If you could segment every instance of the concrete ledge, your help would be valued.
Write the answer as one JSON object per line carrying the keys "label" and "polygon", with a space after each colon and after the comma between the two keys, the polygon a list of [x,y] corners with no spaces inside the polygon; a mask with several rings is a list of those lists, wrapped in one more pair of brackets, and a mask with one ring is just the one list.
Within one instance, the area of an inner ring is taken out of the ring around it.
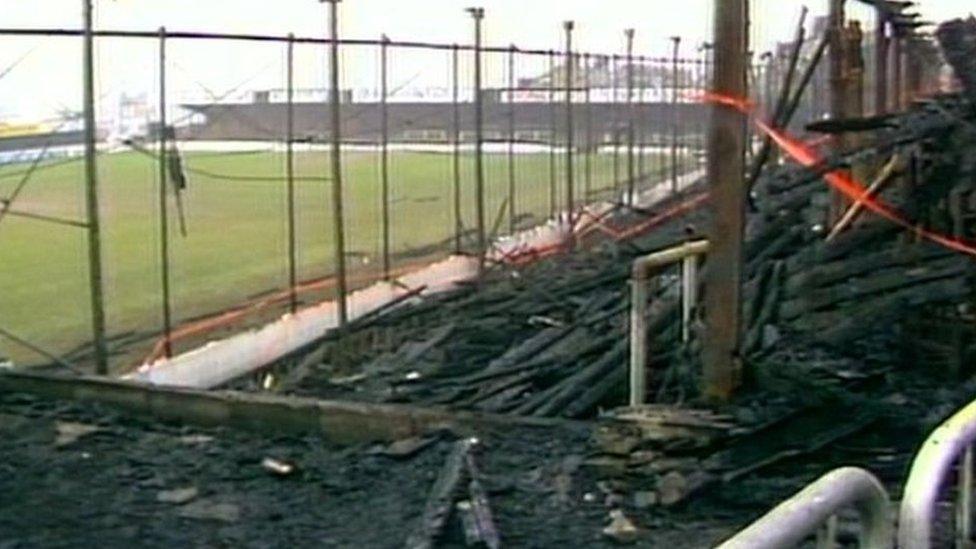
{"label": "concrete ledge", "polygon": [[391,441],[418,435],[438,429],[449,429],[461,435],[472,435],[486,429],[519,427],[530,428],[587,428],[586,423],[567,420],[486,414],[402,405],[319,400],[307,398],[225,391],[205,391],[193,389],[152,386],[141,383],[94,377],[80,377],[10,371],[0,373],[0,391],[11,393],[24,393],[52,399],[96,403],[166,422],[174,422],[208,427],[219,426],[277,434],[285,432],[320,434],[335,442],[344,444],[378,441]]}

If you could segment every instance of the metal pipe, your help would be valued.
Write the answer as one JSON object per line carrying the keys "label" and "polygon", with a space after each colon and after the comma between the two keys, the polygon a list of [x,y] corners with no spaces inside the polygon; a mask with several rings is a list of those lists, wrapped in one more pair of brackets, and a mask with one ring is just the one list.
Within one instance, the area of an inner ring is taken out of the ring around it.
{"label": "metal pipe", "polygon": [[455,234],[455,254],[460,254],[462,250],[462,236],[463,228],[462,224],[461,203],[460,136],[459,74],[459,47],[455,43],[452,53],[452,142],[453,146],[452,155],[453,181],[453,203]]}
{"label": "metal pipe", "polygon": [[172,326],[172,320],[170,286],[170,269],[168,207],[167,187],[168,183],[167,137],[166,94],[166,30],[162,26],[159,30],[159,151],[158,165],[159,173],[159,193],[160,239],[161,243],[160,250],[162,306],[163,324],[163,342],[164,354],[166,358],[172,357],[172,344],[171,340]]}
{"label": "metal pipe", "polygon": [[678,192],[678,132],[678,82],[679,76],[678,63],[678,59],[681,37],[675,36],[670,38],[673,43],[672,66],[672,78],[671,85],[672,89],[671,108],[671,145],[670,149],[671,175],[672,193]]}
{"label": "metal pipe", "polygon": [[25,339],[7,330],[0,328],[0,336],[6,338],[15,343],[28,349],[68,370],[78,374],[82,373],[80,369],[73,364],[54,354],[49,352]]}
{"label": "metal pipe", "polygon": [[335,258],[337,269],[337,296],[339,329],[344,329],[348,319],[348,310],[346,301],[347,291],[345,252],[341,158],[341,129],[340,106],[338,32],[338,3],[342,0],[319,0],[330,4],[330,80],[332,145],[331,150],[331,157],[333,224],[335,247]]}
{"label": "metal pipe", "polygon": [[514,235],[516,228],[516,183],[515,150],[515,61],[516,47],[511,45],[508,56],[508,73],[507,78],[509,94],[507,111],[508,137],[507,157],[508,165],[508,201],[509,233]]}
{"label": "metal pipe", "polygon": [[635,200],[635,172],[634,139],[635,135],[634,128],[634,111],[633,102],[634,80],[634,57],[633,53],[634,43],[635,29],[631,28],[625,30],[627,46],[626,52],[627,58],[627,101],[627,197],[624,203],[633,207]]}
{"label": "metal pipe", "polygon": [[591,75],[592,69],[589,55],[583,55],[584,77],[584,99],[586,116],[585,125],[585,147],[586,153],[584,159],[584,203],[589,202],[592,191],[592,172],[593,140],[593,119],[591,97]]}
{"label": "metal pipe", "polygon": [[932,546],[931,535],[941,491],[954,466],[971,447],[976,439],[976,401],[973,401],[934,430],[922,445],[914,460],[906,483],[899,513],[898,542],[899,547],[910,547],[914,549],[924,549]]}
{"label": "metal pipe", "polygon": [[389,179],[389,120],[388,97],[388,51],[389,39],[384,33],[381,40],[381,193],[382,207],[381,211],[382,241],[383,280],[389,280],[391,275],[390,244],[390,202]]}
{"label": "metal pipe", "polygon": [[298,310],[297,295],[297,260],[296,227],[295,192],[294,183],[294,35],[289,33],[289,41],[287,47],[287,88],[286,99],[287,103],[286,118],[286,168],[287,190],[288,242],[289,301],[290,312],[294,313]]}
{"label": "metal pipe", "polygon": [[687,343],[690,339],[690,326],[694,309],[697,304],[697,274],[698,260],[697,256],[688,256],[683,259],[682,264],[682,342]]}
{"label": "metal pipe", "polygon": [[106,336],[101,256],[101,244],[96,157],[96,133],[94,79],[94,60],[93,9],[91,0],[82,0],[84,24],[83,61],[83,98],[85,146],[86,205],[90,296],[95,365],[96,373],[101,374],[108,374],[108,353]]}
{"label": "metal pipe", "polygon": [[971,445],[966,447],[963,457],[959,463],[957,477],[956,520],[956,547],[962,549],[971,546],[972,534],[972,506],[973,484],[973,448]]}
{"label": "metal pipe", "polygon": [[547,106],[549,117],[549,151],[548,155],[549,165],[549,214],[550,218],[554,218],[557,211],[557,188],[556,165],[556,132],[555,85],[555,52],[551,51],[548,66],[549,70],[548,87],[548,102]]}
{"label": "metal pipe", "polygon": [[646,373],[647,351],[646,317],[648,305],[648,283],[652,270],[692,257],[705,254],[709,251],[710,246],[708,240],[695,240],[638,258],[633,263],[630,283],[631,289],[630,340],[630,404],[634,406],[643,404],[646,392]]}
{"label": "metal pipe", "polygon": [[487,251],[484,204],[483,127],[482,68],[482,51],[481,47],[482,35],[482,21],[485,13],[483,8],[469,8],[468,11],[474,19],[474,37],[475,41],[474,56],[474,105],[475,127],[475,157],[474,161],[475,177],[476,215],[478,238],[479,277],[484,273],[485,258]]}
{"label": "metal pipe", "polygon": [[[891,524],[888,518],[889,496],[881,483],[868,471],[854,467],[843,467],[829,472],[719,546],[719,549],[778,549],[797,546],[840,510],[851,505],[857,510],[862,524],[859,547],[875,549],[892,548]],[[913,548],[918,546],[904,545]]]}
{"label": "metal pipe", "polygon": [[572,50],[572,32],[574,28],[574,21],[567,21],[563,24],[565,32],[565,53],[566,57],[565,80],[566,94],[565,98],[566,112],[566,149],[565,153],[566,163],[566,199],[567,217],[569,226],[574,225],[574,212],[575,208],[574,191],[574,171],[573,161],[574,133],[573,102],[574,80],[574,60]]}

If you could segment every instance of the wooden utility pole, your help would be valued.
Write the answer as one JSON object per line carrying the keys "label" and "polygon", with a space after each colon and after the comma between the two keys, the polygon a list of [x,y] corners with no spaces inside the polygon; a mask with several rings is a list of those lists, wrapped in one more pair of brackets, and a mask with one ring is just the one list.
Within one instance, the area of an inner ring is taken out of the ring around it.
{"label": "wooden utility pole", "polygon": [[92,0],[83,0],[84,37],[83,48],[83,65],[84,71],[83,90],[85,148],[86,204],[90,293],[95,365],[96,373],[104,375],[108,373],[108,353],[106,340],[101,255],[101,246],[98,199],[96,152],[96,133],[94,79],[94,56],[93,11]]}
{"label": "wooden utility pole", "polygon": [[[703,393],[709,398],[727,400],[740,383],[741,360],[739,356],[742,252],[747,191],[744,180],[745,128],[742,114],[731,108],[712,105],[708,149],[707,171],[710,190],[711,221],[709,231],[711,246],[705,283],[705,318],[707,334],[703,355]],[[741,100],[747,97],[747,0],[715,0],[714,73],[712,92]]]}

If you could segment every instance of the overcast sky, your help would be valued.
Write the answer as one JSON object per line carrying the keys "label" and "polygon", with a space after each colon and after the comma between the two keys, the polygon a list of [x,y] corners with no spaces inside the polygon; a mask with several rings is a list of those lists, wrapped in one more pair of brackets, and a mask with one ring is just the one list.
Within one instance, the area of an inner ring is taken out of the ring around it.
{"label": "overcast sky", "polygon": [[[710,36],[713,0],[482,0],[476,3],[486,9],[485,42],[502,47],[512,43],[528,48],[562,48],[562,20],[576,20],[575,42],[581,49],[600,52],[621,52],[624,44],[623,28],[636,28],[636,52],[661,56],[669,49],[669,36],[682,35],[684,53],[693,56],[695,47]],[[172,30],[183,30],[323,36],[326,28],[326,5],[310,0],[95,0],[97,28],[154,30],[163,25]],[[61,107],[79,107],[80,53],[76,39],[0,38],[0,69],[27,55],[0,83],[0,116],[24,120],[48,115]],[[203,86],[218,94],[245,80],[244,90],[282,86],[284,75],[284,47],[277,45],[207,44],[172,41],[168,49],[170,90],[175,99],[207,94]],[[341,34],[348,38],[376,38],[385,33],[394,39],[468,43],[471,39],[471,22],[463,8],[476,4],[470,0],[346,0],[341,3]],[[154,93],[158,63],[156,44],[151,40],[132,41],[102,40],[98,52],[98,91],[108,104],[121,91]],[[81,0],[0,0],[0,25],[10,27],[79,27],[81,22]],[[753,47],[757,51],[767,50],[772,42],[789,38],[803,2],[787,0],[753,0]],[[447,83],[449,53],[397,52],[391,62],[393,85],[435,86]],[[361,49],[343,54],[343,75],[347,86],[374,86],[377,80],[376,52]],[[326,70],[322,48],[305,47],[296,52],[298,86],[318,87],[325,81]],[[971,0],[920,0],[924,17],[936,21],[966,14],[975,9]],[[504,62],[501,57],[486,60],[489,82],[503,78]],[[544,59],[518,61],[519,75],[527,76],[544,69]],[[806,3],[814,16],[825,12],[827,0]],[[854,2],[853,13],[865,17],[870,11]]]}

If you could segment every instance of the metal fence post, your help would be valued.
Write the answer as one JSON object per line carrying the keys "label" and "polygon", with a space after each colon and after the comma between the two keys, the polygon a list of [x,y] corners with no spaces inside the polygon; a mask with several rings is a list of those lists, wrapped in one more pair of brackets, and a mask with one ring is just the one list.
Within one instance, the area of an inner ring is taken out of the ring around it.
{"label": "metal fence post", "polygon": [[610,106],[612,113],[610,117],[612,126],[612,182],[614,191],[618,190],[620,181],[619,172],[619,160],[618,156],[619,148],[619,129],[618,94],[619,81],[618,70],[619,67],[618,58],[616,54],[611,57],[612,66],[608,64],[611,75],[611,95]]}
{"label": "metal fence post", "polygon": [[484,273],[485,259],[487,250],[484,203],[483,128],[482,68],[482,21],[484,17],[484,8],[470,8],[466,10],[471,14],[474,20],[474,105],[475,127],[475,180],[476,214],[478,237],[479,277]]}
{"label": "metal fence post", "polygon": [[575,203],[574,198],[574,168],[573,164],[574,132],[573,104],[574,78],[574,60],[572,50],[572,32],[574,28],[574,21],[565,21],[564,25],[566,46],[565,44],[566,68],[565,67],[566,104],[566,201],[568,225],[572,227],[574,220]]}
{"label": "metal fence post", "polygon": [[330,105],[332,141],[331,148],[331,165],[334,239],[335,243],[335,258],[337,270],[338,327],[344,329],[348,320],[345,251],[341,157],[341,132],[339,74],[338,4],[341,0],[320,0],[330,3],[330,97]]}
{"label": "metal fence post", "polygon": [[95,366],[96,372],[103,375],[108,373],[108,354],[106,337],[101,256],[101,244],[96,156],[96,133],[94,83],[94,56],[93,13],[92,0],[82,0],[84,24],[83,63],[83,92],[85,147],[86,206],[90,295]]}
{"label": "metal fence post", "polygon": [[289,292],[289,306],[292,313],[297,312],[297,262],[294,173],[294,34],[289,33],[287,48],[286,133],[286,162],[287,196],[288,252]]}
{"label": "metal fence post", "polygon": [[555,52],[552,50],[548,50],[548,59],[549,75],[548,82],[547,105],[549,117],[549,215],[551,219],[556,215],[557,209],[556,159],[556,121],[555,98]]}
{"label": "metal fence post", "polygon": [[671,138],[670,151],[671,173],[672,192],[677,192],[678,188],[678,126],[679,122],[678,105],[678,92],[679,76],[678,57],[681,40],[681,36],[675,36],[670,38],[673,43],[672,66],[672,78],[671,85],[672,89],[671,106]]}
{"label": "metal fence post", "polygon": [[159,137],[158,167],[159,173],[159,194],[160,238],[161,242],[160,253],[164,351],[166,358],[172,357],[171,333],[172,329],[170,283],[170,274],[167,183],[168,176],[167,169],[167,149],[166,82],[166,32],[165,27],[160,27],[159,32]]}
{"label": "metal fence post", "polygon": [[455,254],[460,254],[462,250],[462,235],[463,229],[461,209],[461,196],[460,143],[459,66],[459,47],[456,43],[452,45],[452,160],[453,182],[453,203],[455,234]]}
{"label": "metal fence post", "polygon": [[592,169],[593,143],[593,122],[591,96],[591,76],[592,68],[590,64],[590,58],[589,54],[583,54],[584,78],[584,99],[586,116],[585,125],[585,143],[586,153],[584,159],[584,191],[585,197],[584,202],[590,201],[592,190]]}
{"label": "metal fence post", "polygon": [[515,160],[515,61],[516,47],[511,44],[508,54],[508,64],[507,85],[508,89],[507,128],[508,145],[507,150],[508,174],[508,202],[509,224],[509,233],[514,234],[516,227],[516,183]]}
{"label": "metal fence post", "polygon": [[381,38],[381,193],[382,207],[381,211],[382,221],[382,245],[383,279],[389,281],[391,274],[390,243],[390,201],[389,178],[389,122],[388,95],[388,52],[389,38],[384,34]]}
{"label": "metal fence post", "polygon": [[627,179],[627,198],[625,203],[632,206],[634,202],[635,169],[634,146],[634,113],[633,102],[634,80],[633,50],[635,30],[631,28],[625,30],[627,45],[626,53],[627,57],[627,79],[626,83],[627,89]]}

